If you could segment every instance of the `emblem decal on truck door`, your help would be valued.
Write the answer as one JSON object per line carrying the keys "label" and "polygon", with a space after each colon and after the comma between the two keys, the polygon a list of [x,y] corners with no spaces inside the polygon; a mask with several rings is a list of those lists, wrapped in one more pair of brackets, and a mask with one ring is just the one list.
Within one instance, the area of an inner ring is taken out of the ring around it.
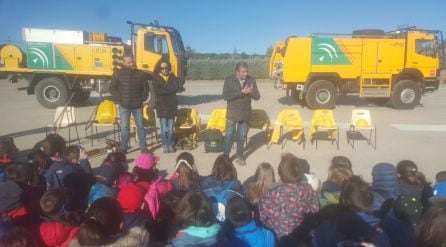
{"label": "emblem decal on truck door", "polygon": [[348,65],[352,64],[349,58],[345,55],[343,51],[335,41],[331,38],[312,38],[312,65]]}
{"label": "emblem decal on truck door", "polygon": [[28,53],[27,59],[28,67],[31,69],[54,69],[54,57],[53,46],[51,43],[39,42],[27,42],[27,55]]}
{"label": "emblem decal on truck door", "polygon": [[48,67],[48,58],[44,52],[38,48],[29,48],[30,52],[28,52],[37,56],[31,61],[35,64],[40,60],[41,64],[42,62],[42,67]]}

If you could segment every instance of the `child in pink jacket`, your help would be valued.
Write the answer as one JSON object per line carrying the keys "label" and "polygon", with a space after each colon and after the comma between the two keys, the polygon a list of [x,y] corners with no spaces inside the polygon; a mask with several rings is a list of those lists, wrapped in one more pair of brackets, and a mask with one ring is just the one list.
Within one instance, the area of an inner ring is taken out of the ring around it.
{"label": "child in pink jacket", "polygon": [[143,153],[137,157],[135,161],[135,166],[133,170],[133,173],[135,177],[135,182],[147,190],[144,198],[147,204],[152,215],[153,219],[156,219],[159,213],[160,209],[161,199],[169,192],[173,190],[173,186],[170,181],[164,179],[158,175],[158,171],[155,167],[160,158],[150,153]]}

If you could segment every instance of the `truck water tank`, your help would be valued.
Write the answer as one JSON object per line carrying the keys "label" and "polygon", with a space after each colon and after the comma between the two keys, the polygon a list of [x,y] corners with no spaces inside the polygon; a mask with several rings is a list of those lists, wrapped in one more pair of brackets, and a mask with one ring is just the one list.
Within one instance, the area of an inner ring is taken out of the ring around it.
{"label": "truck water tank", "polygon": [[32,42],[57,43],[55,44],[84,44],[84,31],[61,30],[45,29],[27,28],[23,28],[23,38],[27,43]]}

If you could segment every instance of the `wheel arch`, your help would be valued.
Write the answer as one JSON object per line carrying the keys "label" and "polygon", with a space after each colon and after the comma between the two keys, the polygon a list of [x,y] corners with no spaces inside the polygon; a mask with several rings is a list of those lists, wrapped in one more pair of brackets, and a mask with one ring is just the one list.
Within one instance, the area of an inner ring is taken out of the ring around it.
{"label": "wheel arch", "polygon": [[53,77],[61,79],[66,85],[69,90],[73,90],[73,83],[71,82],[74,82],[76,77],[73,78],[75,79],[71,79],[67,74],[63,73],[58,73],[38,72],[34,72],[33,74],[32,72],[29,82],[29,86],[27,90],[28,94],[30,95],[35,94],[35,88],[38,83],[42,80],[49,77]]}
{"label": "wheel arch", "polygon": [[403,69],[400,73],[395,76],[394,77],[392,81],[392,86],[394,87],[399,81],[406,80],[411,80],[418,84],[420,87],[424,79],[424,77],[422,73],[418,69],[412,68],[405,68],[407,69]]}
{"label": "wheel arch", "polygon": [[342,80],[339,74],[335,72],[322,72],[320,73],[310,73],[306,81],[305,85],[304,92],[306,92],[311,84],[316,81],[321,80],[326,80],[332,82],[339,92],[340,88],[340,85]]}

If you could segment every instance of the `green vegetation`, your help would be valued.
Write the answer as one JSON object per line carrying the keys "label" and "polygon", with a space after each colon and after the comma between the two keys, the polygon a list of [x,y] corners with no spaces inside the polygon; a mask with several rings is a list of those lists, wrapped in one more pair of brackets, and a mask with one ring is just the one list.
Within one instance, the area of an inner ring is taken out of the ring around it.
{"label": "green vegetation", "polygon": [[249,74],[253,77],[257,79],[261,79],[268,78],[268,66],[269,60],[266,58],[242,59],[196,59],[192,58],[188,60],[188,74],[187,79],[192,80],[222,80],[229,75],[234,73],[236,64],[241,61],[247,62],[249,69]]}
{"label": "green vegetation", "polygon": [[245,53],[238,53],[235,50],[233,54],[227,53],[220,54],[212,53],[197,53],[189,47],[186,47],[186,51],[188,55],[188,74],[187,79],[192,80],[222,80],[229,75],[234,73],[236,64],[241,61],[245,61],[249,67],[249,74],[257,79],[263,79],[268,78],[269,60],[269,56],[256,54],[252,55],[248,55]]}

